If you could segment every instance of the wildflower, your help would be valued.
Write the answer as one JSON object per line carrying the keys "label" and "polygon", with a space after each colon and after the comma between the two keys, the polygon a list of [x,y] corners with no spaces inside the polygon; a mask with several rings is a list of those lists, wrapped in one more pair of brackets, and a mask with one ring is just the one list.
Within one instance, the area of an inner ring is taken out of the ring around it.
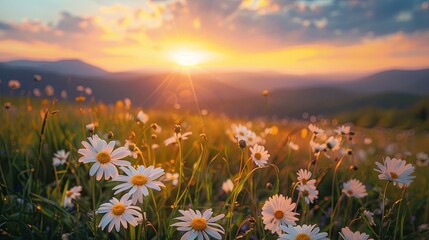
{"label": "wildflower", "polygon": [[174,186],[178,184],[178,182],[179,174],[177,173],[166,173],[165,176],[164,181],[172,181],[172,185],[174,185]]}
{"label": "wildflower", "polygon": [[81,103],[85,101],[86,99],[87,98],[83,96],[79,96],[75,98],[75,100],[77,103]]}
{"label": "wildflower", "polygon": [[149,116],[142,111],[139,111],[137,115],[137,120],[141,123],[146,124],[149,119]]}
{"label": "wildflower", "polygon": [[240,124],[237,126],[238,125],[233,125],[232,127],[234,135],[236,139],[242,139],[247,135],[245,134],[249,131],[246,126]]}
{"label": "wildflower", "polygon": [[333,131],[339,135],[347,135],[351,133],[351,127],[346,125],[342,125],[340,126],[336,129]]}
{"label": "wildflower", "polygon": [[295,216],[300,214],[292,211],[295,209],[296,204],[292,202],[291,198],[286,197],[286,198],[282,195],[275,195],[269,198],[264,204],[262,208],[262,218],[265,225],[265,229],[269,230],[273,233],[276,232],[279,234],[281,233],[280,226],[288,224],[295,225],[298,220]]}
{"label": "wildflower", "polygon": [[374,226],[376,225],[373,217],[374,215],[375,214],[367,210],[364,210],[363,213],[365,217],[369,223],[370,225]]}
{"label": "wildflower", "polygon": [[307,204],[313,203],[316,198],[317,200],[319,191],[317,190],[315,185],[308,184],[306,185],[301,185],[301,184],[297,186],[298,191],[300,192],[303,197],[304,195],[304,199]]}
{"label": "wildflower", "polygon": [[188,136],[192,135],[192,132],[186,132],[182,134],[180,133],[176,133],[171,137],[165,140],[164,143],[167,146],[171,144],[177,143],[182,140],[187,140],[188,138]]}
{"label": "wildflower", "polygon": [[131,156],[135,159],[139,158],[138,157],[135,144],[131,141],[129,140],[125,140],[126,142],[124,146],[124,147],[128,149],[129,155],[130,156]]}
{"label": "wildflower", "polygon": [[308,128],[314,135],[315,136],[320,135],[318,134],[323,134],[325,131],[323,129],[319,128],[313,124],[309,124],[308,127]]}
{"label": "wildflower", "polygon": [[429,158],[428,154],[423,152],[420,152],[416,154],[417,161],[416,162],[417,166],[428,166],[429,164]]}
{"label": "wildflower", "polygon": [[289,141],[288,146],[289,148],[296,151],[299,150],[299,145],[298,145],[292,141]]}
{"label": "wildflower", "polygon": [[10,109],[12,107],[12,103],[10,102],[5,102],[4,105],[5,110],[6,109]]}
{"label": "wildflower", "polygon": [[53,96],[55,91],[53,87],[51,85],[47,85],[44,90],[46,95],[49,96]]}
{"label": "wildflower", "polygon": [[313,174],[309,171],[305,169],[300,169],[297,173],[298,177],[299,178],[297,178],[301,185],[315,185],[316,181],[315,179],[310,180],[310,178],[312,175]]}
{"label": "wildflower", "polygon": [[414,171],[414,167],[410,164],[406,164],[406,161],[399,159],[387,157],[383,162],[383,165],[378,162],[374,163],[377,165],[378,169],[373,169],[381,174],[377,176],[382,180],[387,180],[393,182],[394,185],[398,184],[398,186],[402,188],[405,185],[409,185],[415,177],[410,175]]}
{"label": "wildflower", "polygon": [[94,123],[90,123],[86,125],[86,129],[88,132],[93,133],[95,130],[96,124]]}
{"label": "wildflower", "polygon": [[221,234],[224,234],[224,228],[220,225],[215,222],[223,218],[226,215],[222,214],[212,218],[213,213],[212,209],[208,209],[202,213],[198,210],[195,211],[191,209],[189,210],[178,210],[183,216],[174,219],[181,220],[169,226],[176,227],[178,231],[183,231],[187,232],[181,237],[181,240],[194,239],[196,238],[201,239],[209,240],[209,236],[210,236],[216,239],[220,239],[222,238]]}
{"label": "wildflower", "polygon": [[42,76],[38,74],[34,74],[33,77],[34,81],[37,82],[41,81],[42,80]]}
{"label": "wildflower", "polygon": [[77,91],[79,92],[83,92],[85,88],[81,85],[77,85],[76,88]]}
{"label": "wildflower", "polygon": [[330,239],[326,237],[329,235],[325,232],[320,232],[320,228],[315,226],[317,225],[301,225],[295,226],[295,227],[288,224],[287,226],[281,225],[280,229],[285,232],[283,234],[279,234],[279,236],[278,240],[328,240]]}
{"label": "wildflower", "polygon": [[234,186],[234,185],[231,179],[226,180],[228,181],[223,182],[222,186],[222,190],[226,193],[228,193],[232,191]]}
{"label": "wildflower", "polygon": [[13,80],[9,80],[8,85],[9,88],[14,89],[12,90],[18,89],[22,86],[21,85],[20,81],[12,79]]}
{"label": "wildflower", "polygon": [[86,87],[84,90],[87,95],[92,95],[92,89],[90,87]]}
{"label": "wildflower", "polygon": [[371,138],[367,137],[365,137],[364,140],[364,144],[368,145],[372,144],[373,140]]}
{"label": "wildflower", "polygon": [[128,150],[124,147],[120,147],[114,150],[115,141],[110,141],[108,145],[105,140],[99,138],[97,134],[93,136],[88,138],[89,142],[82,141],[82,145],[86,148],[77,150],[82,156],[79,160],[79,162],[88,163],[94,162],[89,172],[90,176],[94,176],[96,173],[96,179],[100,180],[104,174],[105,180],[108,180],[110,177],[115,178],[119,175],[116,166],[129,166],[131,162],[120,160],[128,155]]}
{"label": "wildflower", "polygon": [[97,213],[105,213],[101,220],[99,225],[103,230],[109,224],[108,231],[111,232],[114,226],[117,232],[119,232],[121,223],[125,230],[128,226],[128,223],[133,226],[137,226],[139,221],[143,220],[140,207],[134,206],[131,205],[131,200],[128,200],[129,195],[125,195],[119,200],[113,197],[108,203],[103,203],[97,211]]}
{"label": "wildflower", "polygon": [[367,196],[366,188],[359,180],[355,179],[351,179],[351,180],[343,184],[342,194],[343,192],[347,197],[361,198]]}
{"label": "wildflower", "polygon": [[247,144],[245,140],[242,139],[238,141],[238,144],[241,149],[243,149],[247,147]]}
{"label": "wildflower", "polygon": [[53,166],[56,167],[57,167],[66,163],[68,156],[69,158],[70,152],[65,152],[65,150],[60,150],[55,153],[54,152],[53,162]]}
{"label": "wildflower", "polygon": [[262,94],[264,97],[268,96],[269,92],[268,90],[264,90],[263,89]]}
{"label": "wildflower", "polygon": [[265,166],[263,165],[267,164],[267,161],[270,156],[270,155],[267,150],[265,150],[264,146],[261,146],[257,144],[254,145],[254,146],[250,148],[251,154],[251,156],[256,165],[260,167],[261,166]]}
{"label": "wildflower", "polygon": [[347,227],[343,228],[342,228],[340,233],[338,234],[345,240],[374,240],[371,238],[369,238],[369,235],[365,233],[360,233],[359,231],[353,232]]}
{"label": "wildflower", "polygon": [[325,146],[326,144],[327,149],[334,151],[337,151],[340,147],[340,141],[339,139],[332,136],[330,136],[326,141]]}
{"label": "wildflower", "polygon": [[70,189],[66,192],[65,197],[63,202],[63,206],[66,207],[73,207],[73,205],[72,200],[75,199],[79,198],[81,195],[82,187],[80,186],[76,186]]}
{"label": "wildflower", "polygon": [[126,109],[128,110],[131,109],[131,100],[129,98],[125,98],[123,101]]}
{"label": "wildflower", "polygon": [[320,152],[325,151],[327,147],[326,144],[320,144],[313,141],[310,141],[310,145],[312,149],[312,151],[316,154]]}
{"label": "wildflower", "polygon": [[149,194],[148,188],[154,189],[159,191],[162,189],[159,187],[166,187],[163,183],[155,180],[164,174],[164,170],[161,168],[155,168],[152,166],[147,167],[142,166],[138,166],[136,170],[132,165],[127,167],[119,167],[127,175],[120,175],[113,179],[113,181],[123,182],[112,189],[116,190],[115,195],[126,190],[130,189],[128,193],[126,193],[132,197],[132,203],[135,204],[138,202],[143,203],[143,199],[142,196],[148,196]]}
{"label": "wildflower", "polygon": [[239,138],[238,140],[245,140],[247,144],[247,145],[252,146],[253,146],[262,140],[257,136],[255,132],[249,130],[249,132],[248,130],[243,138]]}

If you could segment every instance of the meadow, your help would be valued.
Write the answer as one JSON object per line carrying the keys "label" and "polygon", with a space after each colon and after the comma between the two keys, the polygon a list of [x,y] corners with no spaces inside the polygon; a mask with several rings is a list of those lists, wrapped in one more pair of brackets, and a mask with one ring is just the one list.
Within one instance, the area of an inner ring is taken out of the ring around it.
{"label": "meadow", "polygon": [[428,151],[429,133],[420,131],[396,129],[364,128],[322,117],[312,117],[296,120],[288,119],[275,121],[268,118],[240,119],[206,111],[197,114],[179,110],[163,111],[155,109],[142,109],[127,100],[108,105],[84,97],[76,98],[74,103],[43,97],[38,98],[1,96],[0,152],[1,172],[0,237],[4,239],[258,239],[429,239],[429,198]]}

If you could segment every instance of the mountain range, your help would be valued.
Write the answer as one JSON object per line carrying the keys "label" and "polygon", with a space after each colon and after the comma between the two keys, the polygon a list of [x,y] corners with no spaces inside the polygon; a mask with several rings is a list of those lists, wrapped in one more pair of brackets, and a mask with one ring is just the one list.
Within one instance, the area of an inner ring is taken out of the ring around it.
{"label": "mountain range", "polygon": [[[22,82],[21,90],[15,90],[13,94],[24,94],[36,87],[43,90],[45,86],[52,85],[56,91],[55,95],[59,96],[59,92],[63,90],[67,91],[69,100],[81,94],[75,90],[78,85],[91,88],[95,99],[110,103],[129,97],[135,105],[146,107],[153,107],[167,109],[180,106],[184,109],[194,110],[198,108],[237,116],[259,116],[268,114],[280,117],[299,117],[304,111],[313,114],[332,114],[369,107],[384,108],[407,108],[429,97],[429,69],[411,70],[389,70],[357,78],[353,76],[333,76],[323,75],[301,76],[267,72],[252,73],[248,72],[211,72],[202,70],[178,68],[177,71],[165,72],[129,72],[111,73],[93,65],[74,59],[55,61],[41,61],[19,60],[0,63],[0,77],[2,81],[0,88],[1,94],[11,94],[5,83],[13,78]],[[43,80],[39,82],[34,82],[33,77],[34,73],[42,76]],[[268,96],[264,97],[261,92],[268,89]]]}

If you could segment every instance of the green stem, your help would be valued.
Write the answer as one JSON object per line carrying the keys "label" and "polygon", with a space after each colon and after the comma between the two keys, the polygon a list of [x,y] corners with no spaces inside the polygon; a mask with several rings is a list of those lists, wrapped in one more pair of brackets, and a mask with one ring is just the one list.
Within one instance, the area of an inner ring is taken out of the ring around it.
{"label": "green stem", "polygon": [[390,181],[388,181],[385,186],[382,198],[383,198],[382,205],[382,213],[380,226],[379,235],[379,239],[382,239],[382,233],[384,221],[385,213],[386,196],[387,191]]}

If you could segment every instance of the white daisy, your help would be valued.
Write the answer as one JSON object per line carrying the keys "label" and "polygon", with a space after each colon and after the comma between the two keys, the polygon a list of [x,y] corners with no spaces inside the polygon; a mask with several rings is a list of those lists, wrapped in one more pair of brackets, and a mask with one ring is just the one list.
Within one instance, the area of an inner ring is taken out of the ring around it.
{"label": "white daisy", "polygon": [[135,159],[139,158],[137,153],[135,144],[131,141],[129,140],[125,140],[126,142],[124,146],[124,147],[128,149],[129,153],[129,156],[131,156]]}
{"label": "white daisy", "polygon": [[58,150],[55,154],[54,152],[53,162],[53,166],[56,167],[60,166],[61,165],[65,164],[70,154],[70,152],[66,152],[65,150]]}
{"label": "white daisy", "polygon": [[236,124],[232,125],[233,133],[235,137],[235,139],[244,139],[247,134],[250,130],[245,126],[240,124],[238,125],[234,125]]}
{"label": "white daisy", "polygon": [[320,232],[320,228],[315,226],[317,225],[305,225],[305,224],[301,226],[299,225],[294,227],[294,226],[289,225],[285,226],[285,225],[280,226],[280,229],[285,232],[283,234],[279,234],[279,236],[278,240],[329,240],[329,238],[327,238],[328,234],[329,233],[324,232]]}
{"label": "white daisy", "polygon": [[339,139],[335,137],[331,136],[326,140],[325,144],[327,148],[328,149],[334,151],[336,151],[340,149],[340,139]]}
{"label": "white daisy", "polygon": [[130,162],[121,159],[129,155],[128,149],[124,147],[120,147],[114,150],[115,141],[110,141],[108,145],[105,140],[99,138],[98,135],[94,135],[88,138],[89,142],[82,141],[82,145],[86,148],[77,150],[79,154],[83,155],[79,160],[79,162],[88,163],[94,162],[89,172],[90,176],[94,176],[96,173],[96,179],[100,180],[104,174],[105,181],[110,178],[114,178],[118,176],[118,171],[116,166],[129,166]]}
{"label": "white daisy", "polygon": [[270,230],[272,233],[277,232],[277,234],[281,234],[280,226],[289,224],[294,226],[298,220],[295,216],[300,214],[292,211],[295,209],[296,204],[292,202],[291,198],[286,197],[286,198],[282,195],[274,195],[267,200],[264,204],[262,208],[262,218],[265,225],[265,229]]}
{"label": "white daisy", "polygon": [[350,134],[351,131],[351,127],[347,125],[342,125],[340,126],[336,129],[333,131],[339,135],[346,135]]}
{"label": "white daisy", "polygon": [[95,130],[96,124],[94,123],[90,123],[86,125],[86,130],[89,132],[93,133]]}
{"label": "white daisy", "polygon": [[365,217],[369,223],[370,225],[374,226],[376,225],[373,217],[374,215],[375,214],[367,210],[364,210],[363,213]]}
{"label": "white daisy", "polygon": [[172,181],[172,185],[174,185],[174,186],[178,184],[179,174],[177,173],[166,173],[164,177],[164,180],[162,181]]}
{"label": "white daisy", "polygon": [[309,204],[314,202],[314,200],[318,198],[318,195],[319,191],[317,190],[315,185],[307,184],[308,185],[303,185],[299,184],[297,187],[298,190],[304,197],[306,203]]}
{"label": "white daisy", "polygon": [[144,124],[146,124],[148,121],[149,120],[149,116],[142,111],[139,111],[137,115],[137,117],[138,121]]}
{"label": "white daisy", "polygon": [[297,178],[301,185],[315,185],[316,181],[315,179],[310,179],[312,175],[313,174],[309,171],[305,169],[300,169],[297,173],[298,177],[299,178]]}
{"label": "white daisy", "polygon": [[353,232],[347,227],[343,228],[342,228],[340,233],[338,234],[345,240],[374,240],[371,238],[369,238],[369,235],[365,233],[360,233],[359,231]]}
{"label": "white daisy", "polygon": [[222,186],[222,190],[226,193],[228,193],[232,191],[234,186],[234,185],[231,179],[226,180],[228,181],[223,182]]}
{"label": "white daisy", "polygon": [[351,179],[350,181],[344,183],[343,186],[342,193],[349,197],[360,198],[367,196],[366,188],[359,180],[355,179]]}
{"label": "white daisy", "polygon": [[264,146],[261,146],[257,144],[254,145],[254,146],[250,148],[251,154],[251,156],[253,160],[257,166],[263,166],[268,163],[267,162],[267,161],[270,156],[270,155],[267,150],[265,150]]}
{"label": "white daisy", "polygon": [[161,168],[154,168],[152,165],[146,168],[143,166],[138,166],[136,170],[132,165],[127,167],[120,167],[121,171],[122,169],[126,175],[120,175],[113,179],[113,181],[124,182],[114,187],[113,190],[116,190],[115,195],[126,190],[130,189],[127,194],[132,197],[132,203],[135,204],[138,202],[143,203],[143,196],[149,196],[148,188],[154,189],[159,191],[162,189],[159,187],[166,187],[163,183],[159,181],[153,181],[158,178],[164,174],[164,170]]}
{"label": "white daisy", "polygon": [[381,174],[377,176],[382,180],[387,180],[393,182],[394,185],[398,184],[399,187],[403,187],[403,185],[409,185],[416,176],[409,175],[414,172],[414,168],[411,164],[407,164],[404,160],[394,158],[386,157],[386,158],[381,165],[379,162],[374,163],[377,165],[378,169],[373,169]]}
{"label": "white daisy", "polygon": [[312,149],[312,153],[313,152],[316,154],[320,152],[325,151],[327,148],[326,144],[320,144],[313,141],[310,141],[310,145]]}
{"label": "white daisy", "polygon": [[188,138],[188,136],[192,135],[192,132],[186,132],[182,134],[180,133],[174,133],[174,135],[172,137],[168,138],[164,141],[164,144],[167,146],[171,144],[178,143],[178,141],[185,140],[189,139]]}
{"label": "white daisy", "polygon": [[76,199],[80,197],[81,195],[80,191],[81,193],[82,187],[80,186],[76,186],[70,189],[66,192],[65,197],[63,202],[63,206],[66,207],[71,207],[73,206],[72,199]]}
{"label": "white daisy", "polygon": [[429,157],[427,153],[423,152],[420,152],[416,154],[417,161],[416,162],[417,166],[428,166],[429,164]]}
{"label": "white daisy", "polygon": [[323,134],[325,131],[323,129],[319,128],[313,124],[309,124],[308,127],[309,130],[316,136],[320,134]]}
{"label": "white daisy", "polygon": [[190,240],[198,238],[198,240],[203,240],[201,239],[209,240],[210,236],[216,239],[220,239],[222,238],[221,234],[224,234],[224,228],[220,225],[215,222],[223,218],[226,215],[222,214],[212,218],[213,213],[212,209],[208,209],[202,213],[198,210],[195,211],[191,209],[187,210],[178,210],[183,216],[174,219],[181,220],[169,226],[176,227],[178,231],[183,231],[187,232],[181,237],[181,240]]}
{"label": "white daisy", "polygon": [[129,195],[125,195],[119,200],[113,197],[108,203],[103,203],[97,211],[97,213],[105,213],[100,222],[99,227],[103,229],[109,224],[108,230],[110,233],[114,226],[117,232],[121,231],[120,230],[120,224],[127,230],[128,223],[133,226],[137,226],[139,221],[143,220],[140,207],[132,206],[131,200],[128,200]]}

